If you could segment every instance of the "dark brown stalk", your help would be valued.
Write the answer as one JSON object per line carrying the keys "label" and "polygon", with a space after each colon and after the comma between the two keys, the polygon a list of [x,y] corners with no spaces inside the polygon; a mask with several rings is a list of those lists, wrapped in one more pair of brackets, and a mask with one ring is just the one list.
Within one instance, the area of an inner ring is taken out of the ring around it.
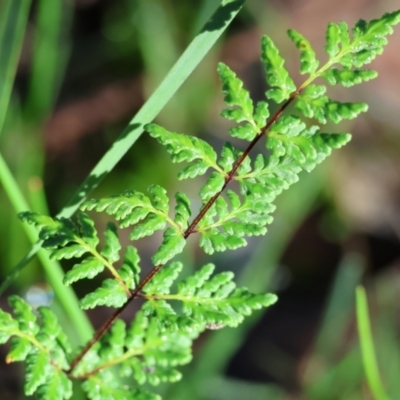
{"label": "dark brown stalk", "polygon": [[[182,235],[185,239],[193,233],[194,233],[197,226],[200,221],[232,180],[235,173],[246,157],[259,140],[276,121],[287,107],[300,92],[303,89],[301,88],[292,93],[288,100],[279,108],[267,123],[250,143],[249,145],[235,163],[232,169],[225,178],[225,182],[221,190],[217,193],[205,204],[186,230]],[[143,288],[155,275],[164,265],[162,264],[153,268],[130,294],[130,295],[125,304],[114,312],[114,313],[105,323],[102,327],[98,329],[94,336],[86,345],[75,359],[71,362],[70,367],[67,373],[71,376],[72,371],[85,355],[92,347],[109,329],[122,312],[132,300],[138,297]],[[85,375],[87,377],[99,371],[95,370]]]}

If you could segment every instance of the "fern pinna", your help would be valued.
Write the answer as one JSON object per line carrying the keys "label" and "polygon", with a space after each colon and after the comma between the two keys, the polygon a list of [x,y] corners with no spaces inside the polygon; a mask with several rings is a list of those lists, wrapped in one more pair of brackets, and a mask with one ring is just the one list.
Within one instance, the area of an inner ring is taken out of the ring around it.
{"label": "fern pinna", "polygon": [[[267,37],[262,38],[261,60],[264,65],[268,87],[265,100],[254,104],[239,78],[224,63],[217,66],[227,107],[221,116],[238,123],[228,132],[231,136],[250,142],[244,150],[237,149],[229,141],[224,145],[219,156],[209,144],[197,138],[175,133],[155,124],[145,127],[150,135],[164,145],[175,163],[188,162],[178,176],[179,180],[209,174],[199,193],[202,205],[198,214],[192,220],[190,199],[182,191],[175,194],[175,208],[172,212],[166,190],[156,185],[149,186],[148,193],[128,191],[120,195],[86,201],[74,220],[58,219],[27,212],[21,214],[20,218],[38,229],[42,244],[56,260],[75,258],[80,259],[65,276],[64,283],[68,285],[85,278],[92,279],[106,269],[110,275],[94,292],[86,294],[81,300],[82,308],[87,309],[102,305],[116,308],[113,315],[83,349],[73,351],[52,310],[43,306],[34,311],[24,300],[14,295],[10,299],[12,314],[0,310],[0,344],[12,339],[6,362],[26,361],[26,395],[36,394],[40,399],[69,399],[72,395],[72,380],[79,380],[89,399],[159,399],[158,395],[143,389],[142,384],[156,385],[163,381],[175,381],[182,378],[178,368],[191,360],[192,343],[204,330],[236,326],[255,310],[272,305],[278,299],[272,294],[255,294],[244,288],[236,288],[231,271],[214,274],[214,265],[208,264],[184,280],[179,279],[183,264],[171,259],[183,251],[188,236],[198,233],[200,246],[208,254],[246,246],[246,237],[264,235],[271,220],[276,196],[298,180],[301,170],[310,171],[336,149],[350,141],[349,133],[323,133],[319,125],[353,118],[368,109],[365,103],[344,103],[328,98],[323,80],[332,85],[340,84],[347,87],[375,78],[377,72],[360,68],[381,53],[393,26],[400,21],[400,10],[370,22],[358,21],[350,33],[346,23],[329,24],[326,34],[327,61],[321,67],[309,42],[298,32],[289,29],[288,35],[300,52],[300,72],[307,77],[297,88],[284,66],[284,60],[271,39]],[[136,247],[128,246],[122,251],[116,224],[109,223],[104,233],[104,244],[99,249],[99,238],[92,219],[82,211],[93,211],[108,213],[115,218],[120,228],[131,227],[130,237],[132,241],[163,231],[163,241],[152,259],[154,267],[145,277],[141,276],[140,260]],[[123,309],[135,298],[142,298],[145,302],[131,324],[126,325],[119,317]],[[266,140],[267,154],[250,155],[250,151],[262,137]],[[269,102],[278,103],[278,110],[270,117]],[[233,181],[237,181],[238,193],[226,187]],[[284,113],[293,102],[291,112]]]}

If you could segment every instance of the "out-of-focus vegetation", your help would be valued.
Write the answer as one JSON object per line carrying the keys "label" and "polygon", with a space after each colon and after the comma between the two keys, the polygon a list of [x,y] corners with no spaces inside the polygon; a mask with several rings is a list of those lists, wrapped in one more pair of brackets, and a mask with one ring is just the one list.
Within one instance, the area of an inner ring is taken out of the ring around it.
{"label": "out-of-focus vegetation", "polygon": [[[384,387],[391,399],[400,399],[400,354],[398,319],[400,268],[400,125],[398,120],[400,67],[396,44],[400,39],[399,30],[390,39],[386,52],[372,65],[380,74],[379,78],[352,91],[353,99],[370,103],[370,112],[342,129],[355,133],[351,144],[280,198],[275,220],[266,238],[257,239],[244,251],[236,251],[215,260],[221,270],[228,265],[236,271],[239,282],[255,291],[278,290],[280,301],[264,315],[253,316],[250,324],[235,330],[226,329],[201,337],[195,349],[195,360],[186,368],[182,382],[160,388],[166,399],[180,400],[271,399],[351,400],[372,398],[366,383],[355,322],[354,291],[359,282],[365,283],[369,300],[374,343]],[[143,103],[157,86],[215,7],[215,1],[117,0],[34,1],[12,0],[13,6],[24,3],[26,9],[14,15],[16,32],[11,31],[3,8],[8,2],[0,3],[0,43],[8,45],[0,48],[0,92],[5,95],[15,72],[15,81],[8,107],[0,96],[0,144],[2,185],[10,183],[5,174],[8,168],[23,194],[23,199],[13,198],[1,187],[0,230],[0,280],[4,278],[32,247],[14,209],[29,204],[31,210],[54,215],[62,208]],[[216,73],[216,62],[222,60],[231,66],[245,82],[256,98],[265,92],[258,56],[261,33],[269,34],[292,62],[288,67],[295,77],[298,69],[297,53],[284,35],[287,28],[299,29],[317,48],[323,49],[325,27],[329,21],[344,20],[350,24],[360,18],[371,19],[398,7],[395,1],[378,2],[338,0],[334,2],[281,0],[275,1],[248,0],[224,36],[209,53],[160,114],[157,121],[169,128],[205,138],[219,149],[224,141],[228,126],[218,116],[223,101]],[[104,196],[128,189],[145,190],[150,183],[159,183],[173,190],[179,189],[175,169],[165,152],[150,138],[143,134],[129,152],[99,186],[93,195]],[[34,302],[52,301],[52,291],[48,284],[52,267],[34,258],[0,300],[0,305],[6,307],[6,294],[17,292]],[[6,365],[0,357],[0,398],[20,398],[21,370]],[[193,244],[185,254],[187,273],[209,259]],[[140,250],[145,263],[155,247],[151,242],[142,241]],[[96,327],[103,322],[108,310],[89,314]],[[63,317],[60,299],[53,301],[54,309]],[[184,191],[195,194],[197,186],[186,186]],[[15,51],[23,39],[20,57]],[[128,310],[126,317],[132,316],[135,310]]]}

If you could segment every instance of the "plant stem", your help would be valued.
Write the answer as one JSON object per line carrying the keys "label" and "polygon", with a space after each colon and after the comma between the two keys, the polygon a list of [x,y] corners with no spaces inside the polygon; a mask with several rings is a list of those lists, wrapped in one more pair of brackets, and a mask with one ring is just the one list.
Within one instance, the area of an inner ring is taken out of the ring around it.
{"label": "plant stem", "polygon": [[1,84],[0,95],[0,133],[1,133],[6,116],[7,111],[19,57],[22,46],[23,39],[30,8],[31,0],[10,0],[1,6],[0,35],[0,80]]}
{"label": "plant stem", "polygon": [[380,376],[376,358],[372,336],[368,310],[367,298],[366,296],[365,289],[361,286],[356,287],[356,308],[357,322],[361,348],[363,362],[368,384],[373,395],[376,400],[390,400],[384,389]]}

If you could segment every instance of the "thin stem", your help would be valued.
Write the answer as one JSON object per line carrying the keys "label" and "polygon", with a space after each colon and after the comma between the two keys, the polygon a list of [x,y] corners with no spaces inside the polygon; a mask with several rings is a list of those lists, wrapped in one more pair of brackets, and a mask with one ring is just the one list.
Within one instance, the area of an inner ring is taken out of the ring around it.
{"label": "thin stem", "polygon": [[87,244],[85,241],[78,237],[76,237],[75,240],[78,243],[83,247],[98,260],[109,270],[112,275],[118,282],[127,295],[128,298],[130,296],[130,292],[128,288],[116,269],[114,267],[112,263],[111,263],[104,257],[94,248]]}
{"label": "thin stem", "polygon": [[360,285],[356,289],[356,312],[358,329],[362,356],[367,382],[375,400],[388,400],[389,398],[385,391],[380,375],[376,358],[372,336],[366,293],[364,288]]}
{"label": "thin stem", "polygon": [[[233,178],[235,173],[252,149],[260,139],[276,121],[284,111],[300,92],[301,88],[292,93],[288,100],[281,106],[267,123],[250,143],[244,152],[237,160],[225,179],[225,182],[221,190],[212,197],[203,207],[182,235],[186,240],[191,234],[196,232],[196,228],[198,224],[217,199],[222,193]],[[67,372],[70,374],[76,366],[97,341],[105,334],[122,312],[131,302],[131,301],[140,296],[140,293],[144,287],[160,270],[165,265],[161,264],[154,267],[131,293],[125,304],[121,308],[117,309],[114,313],[98,331],[82,350],[78,356],[71,362],[69,370]]]}

